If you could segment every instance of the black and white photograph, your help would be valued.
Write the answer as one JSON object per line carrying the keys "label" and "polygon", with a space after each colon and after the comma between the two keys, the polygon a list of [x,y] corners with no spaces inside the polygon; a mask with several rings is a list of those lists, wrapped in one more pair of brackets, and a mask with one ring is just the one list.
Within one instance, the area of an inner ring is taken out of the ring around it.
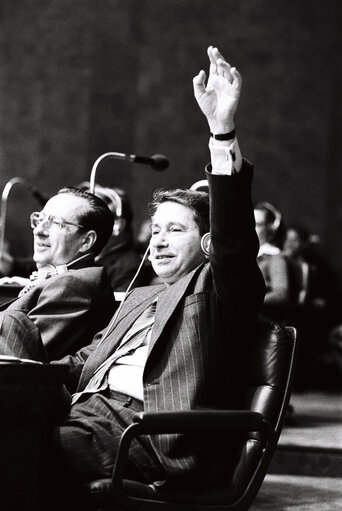
{"label": "black and white photograph", "polygon": [[0,511],[342,511],[342,106],[342,2],[331,0],[0,0],[0,426],[2,434],[0,464]]}

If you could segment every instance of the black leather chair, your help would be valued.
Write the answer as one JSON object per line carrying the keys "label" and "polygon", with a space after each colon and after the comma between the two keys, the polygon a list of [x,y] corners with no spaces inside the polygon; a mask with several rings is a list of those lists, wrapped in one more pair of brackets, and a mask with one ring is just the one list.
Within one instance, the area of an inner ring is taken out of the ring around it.
{"label": "black leather chair", "polygon": [[[136,509],[142,510],[165,509],[172,511],[200,511],[229,510],[240,511],[248,509],[258,492],[276,448],[288,407],[294,370],[296,347],[296,330],[292,327],[281,328],[276,323],[260,322],[255,343],[249,354],[248,387],[240,410],[201,410],[159,413],[141,413],[136,416],[135,422],[126,429],[122,437],[112,479],[103,479],[91,482],[84,488],[97,511]],[[237,430],[242,431],[245,439],[242,443],[238,461],[231,477],[231,467],[227,468],[227,482],[218,488],[206,488],[202,485],[194,491],[187,491],[183,489],[168,491],[164,490],[162,485],[150,484],[124,479],[125,465],[130,442],[135,436],[143,434],[191,432],[209,430],[212,435],[235,435]]]}

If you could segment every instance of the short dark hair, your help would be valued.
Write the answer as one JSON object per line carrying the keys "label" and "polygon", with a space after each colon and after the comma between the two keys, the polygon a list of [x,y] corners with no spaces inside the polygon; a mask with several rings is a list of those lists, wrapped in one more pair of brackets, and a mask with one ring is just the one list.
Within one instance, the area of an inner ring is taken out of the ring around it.
{"label": "short dark hair", "polygon": [[93,230],[97,233],[97,238],[92,248],[92,252],[98,254],[106,244],[113,230],[114,217],[110,210],[104,201],[92,193],[85,191],[75,187],[64,187],[57,192],[57,195],[61,194],[65,194],[76,197],[80,197],[86,200],[88,204],[88,208],[80,211],[78,221],[84,228],[86,231]]}
{"label": "short dark hair", "polygon": [[161,189],[155,191],[153,195],[153,200],[149,205],[149,210],[152,217],[161,203],[168,202],[174,202],[188,207],[193,213],[195,221],[199,229],[200,235],[202,236],[210,230],[209,217],[209,196],[207,192],[185,189],[165,190]]}

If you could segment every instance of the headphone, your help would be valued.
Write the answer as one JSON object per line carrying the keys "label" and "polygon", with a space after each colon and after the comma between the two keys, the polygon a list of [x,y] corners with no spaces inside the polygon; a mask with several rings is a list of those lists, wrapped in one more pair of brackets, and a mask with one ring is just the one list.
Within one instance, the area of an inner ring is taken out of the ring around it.
{"label": "headphone", "polygon": [[114,218],[115,218],[113,228],[113,232],[114,236],[118,236],[120,233],[121,226],[122,208],[122,201],[120,196],[114,189],[110,188],[106,188],[104,192],[103,193],[107,195],[110,199],[111,200],[111,204],[108,204],[109,208],[112,209],[111,206],[112,203],[116,204]]}
{"label": "headphone", "polygon": [[208,182],[205,178],[194,183],[190,188],[190,190],[195,190],[195,191],[201,188],[205,188],[205,190],[202,190],[208,192],[208,188],[209,188]]}
{"label": "headphone", "polygon": [[[105,202],[108,207],[114,216],[113,233],[114,236],[118,236],[120,234],[121,226],[122,208],[123,210],[122,200],[119,194],[115,189],[101,186],[96,184],[93,193]],[[89,191],[90,187],[89,182],[86,181],[81,183],[78,187],[83,190]]]}
{"label": "headphone", "polygon": [[204,234],[201,239],[201,248],[203,253],[207,258],[209,255],[211,240],[211,236],[210,232],[208,232]]}
{"label": "headphone", "polygon": [[122,200],[118,192],[112,188],[106,187],[102,187],[96,184],[94,194],[101,198],[107,205],[113,214],[114,215],[113,234],[115,236],[119,236],[121,229],[122,205]]}
{"label": "headphone", "polygon": [[266,210],[266,211],[270,212],[274,219],[272,223],[269,226],[269,228],[272,233],[272,234],[276,234],[280,226],[282,220],[282,216],[280,212],[270,203],[265,201],[258,203],[254,209]]}

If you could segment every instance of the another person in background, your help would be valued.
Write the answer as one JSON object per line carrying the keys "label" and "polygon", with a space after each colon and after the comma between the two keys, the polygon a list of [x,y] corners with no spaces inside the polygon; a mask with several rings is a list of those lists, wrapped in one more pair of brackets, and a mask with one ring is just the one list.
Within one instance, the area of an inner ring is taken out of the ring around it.
{"label": "another person in background", "polygon": [[287,261],[289,274],[290,294],[290,301],[294,304],[304,304],[319,307],[326,307],[328,298],[324,289],[323,276],[320,275],[319,269],[310,256],[310,240],[308,231],[302,226],[296,225],[292,225],[286,228],[282,253]]}
{"label": "another person in background", "polygon": [[[104,201],[114,216],[114,223],[111,235],[107,243],[100,253],[96,256],[96,262],[104,266],[106,269],[114,292],[125,292],[135,276],[140,265],[142,258],[135,244],[133,228],[133,222],[134,214],[131,202],[126,192],[119,188],[104,187],[96,184],[93,192]],[[132,288],[148,284],[148,277],[143,267],[134,281]],[[79,185],[82,189],[89,189],[89,183],[85,182]]]}
{"label": "another person in background", "polygon": [[[2,355],[16,354],[24,358],[37,358],[36,350],[40,337],[45,350],[38,358],[44,360],[54,360],[75,352],[83,346],[89,344],[96,332],[106,326],[115,308],[115,302],[106,272],[103,267],[95,265],[94,258],[102,249],[109,237],[113,226],[113,216],[104,202],[96,196],[74,188],[63,188],[47,202],[42,211],[33,213],[30,218],[34,239],[34,252],[33,256],[37,269],[31,276],[26,287],[21,290],[19,297],[0,307],[0,351]],[[27,325],[35,335],[35,341],[24,345],[19,353],[13,353],[15,343],[22,343],[22,336]]]}
{"label": "another person in background", "polygon": [[274,305],[279,305],[286,304],[289,299],[289,286],[287,266],[285,258],[282,256],[280,248],[275,244],[275,240],[281,221],[281,215],[269,202],[261,202],[255,206],[254,211],[256,230],[259,240],[260,246],[257,261],[265,279],[266,287],[265,304]]}
{"label": "another person in background", "polygon": [[295,386],[296,389],[317,388],[324,388],[337,380],[334,373],[334,366],[339,366],[339,334],[342,330],[341,327],[336,327],[329,336],[330,330],[337,321],[336,309],[340,300],[331,268],[322,257],[318,257],[317,248],[312,246],[310,234],[305,227],[298,225],[291,225],[286,229],[283,248],[283,254],[287,261],[290,287],[290,301],[291,307],[288,308],[287,323],[295,326],[298,330],[301,341],[299,349]]}

